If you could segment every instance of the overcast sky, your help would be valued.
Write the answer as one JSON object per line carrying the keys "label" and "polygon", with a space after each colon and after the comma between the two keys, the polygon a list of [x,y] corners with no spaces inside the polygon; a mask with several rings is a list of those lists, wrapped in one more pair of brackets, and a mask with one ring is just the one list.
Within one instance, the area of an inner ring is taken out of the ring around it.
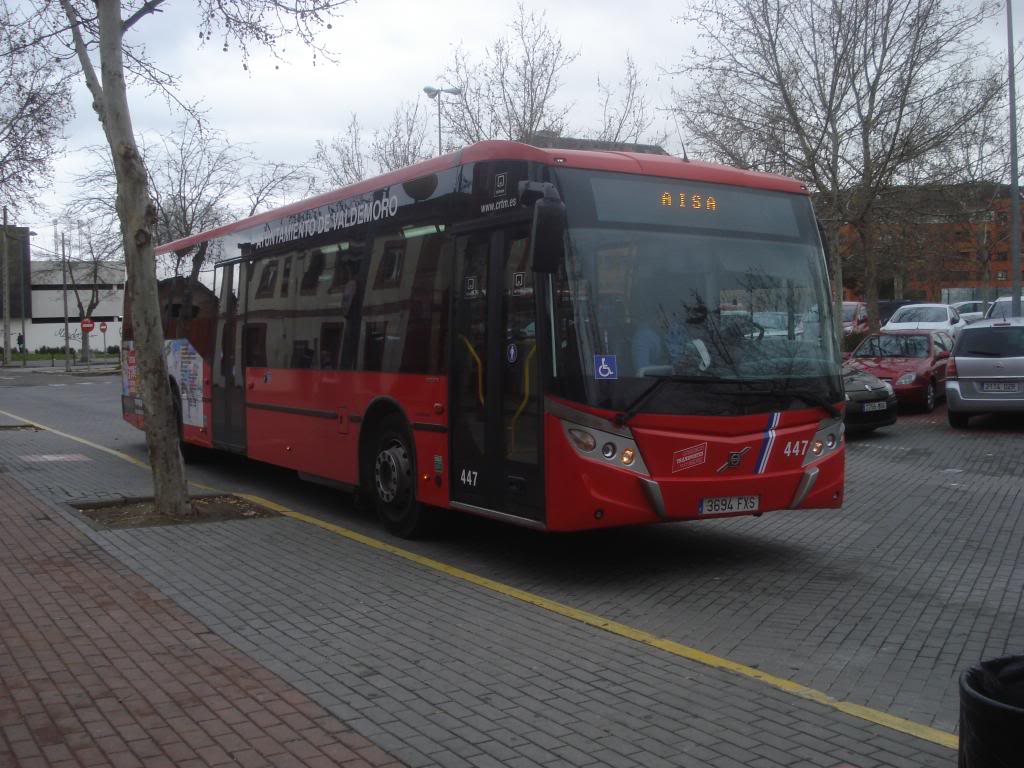
{"label": "overcast sky", "polygon": [[[165,12],[141,21],[130,33],[132,41],[143,40],[156,63],[180,77],[179,94],[187,102],[203,102],[210,125],[224,131],[231,142],[246,143],[261,159],[299,162],[312,156],[316,139],[326,141],[343,130],[352,111],[358,113],[367,138],[388,120],[398,102],[422,96],[423,86],[437,83],[458,44],[477,53],[504,33],[515,12],[515,0],[499,3],[486,0],[360,0],[350,5],[322,39],[338,60],[334,65],[320,61],[313,67],[311,54],[297,45],[285,51],[283,63],[257,51],[245,72],[237,52],[223,52],[216,39],[200,49],[193,3],[177,0],[167,3]],[[685,8],[685,0],[549,0],[545,2],[526,0],[527,8],[545,12],[548,24],[579,57],[565,73],[559,101],[575,105],[569,117],[574,128],[591,129],[599,125],[597,78],[616,84],[622,75],[625,55],[630,51],[649,85],[648,98],[654,107],[668,104],[673,86],[682,90],[689,84],[685,75],[669,76],[663,71],[680,69],[696,36],[677,17]],[[53,193],[42,198],[46,208],[27,213],[24,222],[38,233],[34,244],[40,252],[53,246],[52,220],[69,194],[72,176],[89,161],[79,148],[104,142],[86,91],[81,85],[75,101],[77,114],[67,127],[67,153],[57,160]],[[135,87],[128,93],[137,132],[168,133],[178,119],[162,100]],[[654,132],[670,134],[669,151],[679,151],[675,123],[660,114]],[[1005,50],[1005,17],[989,24],[990,43]],[[1024,28],[1024,7],[1017,3],[1014,24],[1017,39]],[[423,98],[436,132],[436,105]]]}

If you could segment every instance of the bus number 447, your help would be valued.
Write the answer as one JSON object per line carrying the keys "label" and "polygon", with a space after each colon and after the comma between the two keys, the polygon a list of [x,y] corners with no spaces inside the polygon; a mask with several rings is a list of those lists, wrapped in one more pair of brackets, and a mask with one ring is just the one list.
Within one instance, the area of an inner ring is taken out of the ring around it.
{"label": "bus number 447", "polygon": [[787,441],[784,450],[784,455],[789,456],[795,456],[799,457],[805,455],[810,441],[806,440]]}
{"label": "bus number 447", "polygon": [[467,486],[476,487],[478,478],[478,472],[472,470],[462,469],[460,479],[462,484]]}

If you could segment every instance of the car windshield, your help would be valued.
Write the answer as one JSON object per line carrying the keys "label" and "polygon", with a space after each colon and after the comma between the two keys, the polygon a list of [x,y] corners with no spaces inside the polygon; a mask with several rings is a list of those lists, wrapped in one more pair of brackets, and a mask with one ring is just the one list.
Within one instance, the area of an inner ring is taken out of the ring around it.
{"label": "car windshield", "polygon": [[[555,348],[563,353],[555,371],[565,387],[575,378],[587,403],[621,409],[658,376],[676,377],[672,387],[662,387],[644,408],[661,412],[709,413],[737,407],[721,396],[712,404],[709,389],[680,378],[745,384],[777,396],[788,389],[801,389],[830,397],[840,392],[838,356],[830,322],[803,322],[829,306],[823,256],[808,199],[804,196],[708,184],[690,185],[683,194],[677,181],[564,169],[559,172],[568,214],[568,250],[564,272],[558,276]],[[669,402],[680,389],[689,392]],[[787,407],[775,402],[768,410]]]}
{"label": "car windshield", "polygon": [[854,357],[917,358],[928,358],[929,345],[927,336],[921,335],[876,335],[865,339],[854,353]]}
{"label": "car windshield", "polygon": [[891,318],[891,322],[896,323],[929,322],[944,322],[948,319],[946,309],[941,307],[906,307],[898,310]]}
{"label": "car windshield", "polygon": [[962,331],[955,348],[954,355],[961,357],[1024,357],[1024,326],[1011,326],[1009,327],[996,327],[968,328]]}
{"label": "car windshield", "polygon": [[854,320],[856,309],[856,305],[851,305],[843,304],[843,322],[851,322]]}

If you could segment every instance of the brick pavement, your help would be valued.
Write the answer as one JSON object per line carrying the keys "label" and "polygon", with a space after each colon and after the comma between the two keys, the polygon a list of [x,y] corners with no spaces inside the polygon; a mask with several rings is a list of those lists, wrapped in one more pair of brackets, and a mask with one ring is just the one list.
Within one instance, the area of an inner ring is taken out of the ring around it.
{"label": "brick pavement", "polygon": [[[471,766],[505,765],[708,766],[723,768],[946,766],[955,758],[952,752],[735,676],[573,622],[288,519],[103,532],[77,528],[108,553],[156,587],[149,597],[169,610],[184,609],[198,637],[224,643],[251,658],[254,669],[290,685],[363,737],[408,765]],[[46,432],[0,432],[0,468],[49,499],[65,498],[68,487],[101,495],[134,494],[149,481],[143,470]],[[25,462],[25,456],[81,452],[88,460],[63,463]],[[73,518],[51,506],[37,503],[56,524]]]}
{"label": "brick pavement", "polygon": [[65,514],[28,492],[8,474],[0,475],[0,767],[85,766],[188,766],[396,766],[401,764],[279,677],[229,645],[144,580],[104,552],[67,521]]}

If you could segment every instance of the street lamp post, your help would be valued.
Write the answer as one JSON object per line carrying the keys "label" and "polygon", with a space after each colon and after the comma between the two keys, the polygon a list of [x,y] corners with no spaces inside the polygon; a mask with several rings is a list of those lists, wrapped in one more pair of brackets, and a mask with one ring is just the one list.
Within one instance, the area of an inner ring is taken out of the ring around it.
{"label": "street lamp post", "polygon": [[2,271],[3,330],[3,364],[6,368],[11,363],[10,346],[10,314],[9,265],[7,235],[7,220],[8,214],[7,207],[3,206],[2,216],[3,228],[3,237],[0,246],[0,271]]}
{"label": "street lamp post", "polygon": [[1011,264],[1012,276],[1011,317],[1021,317],[1021,282],[1020,201],[1018,181],[1018,167],[1016,125],[1016,105],[1012,17],[1010,0],[1006,0],[1007,37],[1008,41],[1008,73],[1011,175],[1010,193],[1011,203]]}
{"label": "street lamp post", "polygon": [[430,99],[436,99],[438,107],[438,154],[442,154],[442,113],[441,94],[444,93],[454,95],[462,95],[462,89],[457,87],[443,88],[438,88],[431,86],[427,86],[422,89]]}

